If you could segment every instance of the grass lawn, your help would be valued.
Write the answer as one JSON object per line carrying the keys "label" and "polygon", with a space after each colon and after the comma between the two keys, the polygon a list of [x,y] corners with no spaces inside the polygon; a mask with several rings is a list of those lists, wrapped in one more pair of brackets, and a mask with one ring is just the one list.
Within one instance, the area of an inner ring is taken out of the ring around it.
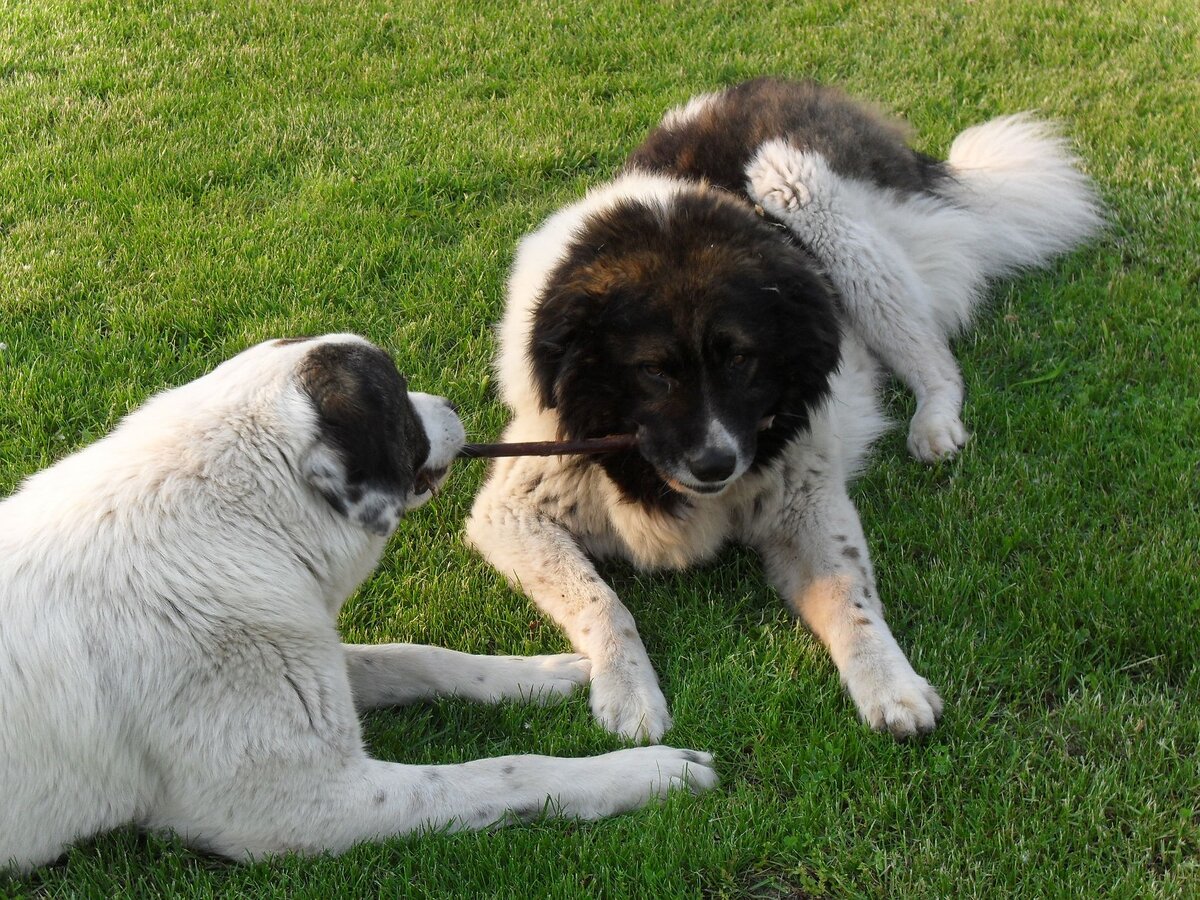
{"label": "grass lawn", "polygon": [[[944,723],[930,739],[903,746],[861,728],[824,651],[783,609],[749,554],[735,550],[704,570],[661,576],[607,570],[636,616],[676,718],[666,742],[715,752],[722,787],[597,824],[546,823],[481,835],[434,836],[360,847],[340,858],[229,865],[132,829],[101,837],[24,880],[0,878],[0,896],[166,896],[763,897],[1200,896],[1200,298],[1200,16],[1193,2],[729,2],[329,0],[0,0],[0,496],[37,469],[96,438],[155,390],[190,380],[251,343],[269,337],[353,329],[392,349],[415,387],[451,395],[477,438],[495,436],[504,420],[487,374],[513,244],[553,209],[609,176],[665,109],[700,91],[766,72],[833,80],[909,119],[924,150],[942,154],[957,131],[994,115],[1031,108],[1065,122],[1112,212],[1106,238],[1048,271],[1000,285],[976,329],[958,345],[969,394],[964,418],[975,436],[958,461],[928,469],[911,460],[896,429],[855,491],[896,638],[948,701]],[[534,653],[566,650],[562,635],[460,543],[461,525],[484,469],[464,463],[439,502],[408,519],[377,574],[343,611],[348,640],[432,642],[474,652]],[[365,732],[376,756],[408,762],[452,762],[505,753],[591,754],[620,746],[593,723],[583,694],[556,708],[482,707],[450,701],[369,715]],[[907,420],[912,401],[897,392],[892,411]]]}

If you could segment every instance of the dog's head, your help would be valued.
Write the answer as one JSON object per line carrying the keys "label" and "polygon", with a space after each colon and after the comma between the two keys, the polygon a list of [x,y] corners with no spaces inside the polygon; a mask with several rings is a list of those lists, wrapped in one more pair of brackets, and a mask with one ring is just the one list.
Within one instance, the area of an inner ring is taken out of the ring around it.
{"label": "dog's head", "polygon": [[528,355],[541,406],[555,409],[566,438],[636,432],[640,452],[608,457],[602,464],[627,495],[644,502],[670,502],[671,496],[719,494],[748,470],[769,460],[807,423],[810,410],[824,399],[839,356],[839,335],[832,291],[811,256],[745,204],[716,189],[687,184],[668,194],[640,200],[634,191],[589,213],[572,233],[559,263],[551,270],[534,307]]}
{"label": "dog's head", "polygon": [[387,353],[354,335],[333,335],[309,341],[274,341],[276,348],[296,345],[300,350],[294,376],[314,415],[313,439],[300,458],[300,473],[337,512],[376,535],[387,535],[395,528],[404,512],[424,504],[442,482],[464,439],[464,430],[451,404],[445,398],[407,391],[406,382]]}
{"label": "dog's head", "polygon": [[[388,353],[355,335],[335,334],[320,337],[271,340],[244,351],[195,383],[207,397],[219,396],[227,419],[219,426],[226,439],[240,440],[266,465],[284,465],[339,514],[375,535],[390,535],[405,512],[426,502],[444,478],[464,439],[464,430],[452,406],[445,398],[410,392]],[[189,403],[188,388],[172,402],[185,413]]]}

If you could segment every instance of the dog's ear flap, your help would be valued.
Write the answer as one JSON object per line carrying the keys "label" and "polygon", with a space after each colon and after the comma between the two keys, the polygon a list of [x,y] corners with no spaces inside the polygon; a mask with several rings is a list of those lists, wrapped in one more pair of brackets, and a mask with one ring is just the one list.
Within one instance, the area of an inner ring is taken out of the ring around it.
{"label": "dog's ear flap", "polygon": [[305,480],[313,487],[341,514],[347,515],[354,493],[350,488],[346,467],[337,449],[324,441],[318,441],[305,454],[301,460],[301,473]]}
{"label": "dog's ear flap", "polygon": [[597,300],[577,284],[551,285],[543,295],[535,311],[528,347],[528,359],[542,409],[551,409],[557,407],[557,387],[565,365],[572,355],[581,338],[586,336],[595,317]]}
{"label": "dog's ear flap", "polygon": [[787,271],[778,281],[781,297],[789,308],[789,319],[801,327],[789,329],[789,341],[794,357],[803,361],[803,368],[814,382],[823,382],[834,372],[840,361],[841,335],[837,310],[841,303],[836,290],[813,258],[795,248],[790,248],[794,253],[781,257],[787,262]]}
{"label": "dog's ear flap", "polygon": [[396,530],[408,501],[408,492],[396,480],[364,478],[355,473],[353,463],[347,463],[346,449],[320,437],[300,459],[300,474],[338,513],[374,535],[387,536]]}
{"label": "dog's ear flap", "polygon": [[340,450],[329,443],[319,441],[307,451],[301,461],[301,472],[306,481],[320,493],[335,511],[371,533],[385,537],[395,530],[403,516],[408,494],[394,482],[354,480],[349,474]]}
{"label": "dog's ear flap", "polygon": [[304,477],[326,500],[337,512],[371,533],[385,537],[395,530],[403,516],[408,494],[393,483],[370,481],[353,481],[347,473],[347,468],[338,449],[327,443],[318,440],[301,459],[301,470]]}
{"label": "dog's ear flap", "polygon": [[316,439],[301,460],[301,474],[339,513],[374,534],[387,535],[397,526],[408,501],[417,465],[428,455],[428,439],[407,396],[406,385],[389,355],[365,343],[327,344],[316,347],[306,356],[298,372],[300,384],[312,402],[317,421]]}

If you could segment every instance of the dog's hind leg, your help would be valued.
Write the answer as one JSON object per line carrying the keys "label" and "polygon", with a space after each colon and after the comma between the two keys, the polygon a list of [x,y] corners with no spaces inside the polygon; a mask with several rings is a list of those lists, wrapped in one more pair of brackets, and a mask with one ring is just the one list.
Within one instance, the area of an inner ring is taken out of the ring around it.
{"label": "dog's hind leg", "polygon": [[508,699],[548,702],[565,696],[589,680],[589,661],[575,653],[526,657],[473,655],[431,646],[404,644],[377,645],[343,645],[355,706],[361,710],[384,706],[399,705],[440,696],[455,696],[482,702],[497,702]]}
{"label": "dog's hind leg", "polygon": [[890,370],[915,392],[918,407],[909,428],[908,449],[920,461],[933,462],[955,455],[969,436],[961,420],[963,384],[959,368],[949,347],[943,326],[936,321],[930,293],[900,247],[861,215],[855,215],[846,194],[853,189],[828,168],[820,154],[797,149],[781,139],[764,143],[747,169],[747,191],[765,212],[779,219],[814,253],[843,300],[845,312],[859,335]]}
{"label": "dog's hind leg", "polygon": [[565,758],[525,755],[500,757],[453,765],[431,766],[404,765],[365,758],[332,758],[312,741],[305,747],[268,747],[260,750],[254,763],[238,767],[236,778],[221,778],[202,794],[204,804],[173,820],[155,822],[156,827],[174,829],[191,844],[237,859],[254,858],[292,851],[307,854],[341,852],[360,842],[423,832],[475,830],[548,816],[591,820],[635,809],[677,787],[698,793],[717,784],[709,754],[660,746],[621,750],[595,757]]}

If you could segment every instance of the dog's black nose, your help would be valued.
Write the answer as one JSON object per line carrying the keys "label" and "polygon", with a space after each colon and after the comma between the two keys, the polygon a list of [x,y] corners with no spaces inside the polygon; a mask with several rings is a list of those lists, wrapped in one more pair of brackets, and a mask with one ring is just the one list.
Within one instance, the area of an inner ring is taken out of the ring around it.
{"label": "dog's black nose", "polygon": [[708,448],[688,460],[688,467],[691,473],[701,482],[717,482],[724,481],[734,472],[737,462],[736,454],[731,450],[720,448]]}

